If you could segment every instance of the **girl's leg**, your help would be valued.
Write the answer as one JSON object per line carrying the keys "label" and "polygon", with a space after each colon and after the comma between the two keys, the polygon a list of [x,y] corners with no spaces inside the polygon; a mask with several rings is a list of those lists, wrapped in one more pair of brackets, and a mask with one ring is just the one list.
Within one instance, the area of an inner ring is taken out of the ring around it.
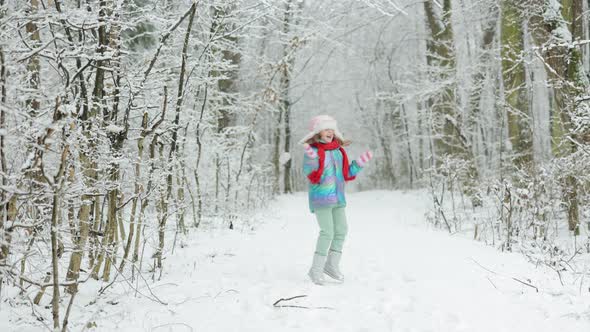
{"label": "girl's leg", "polygon": [[324,208],[322,209],[317,209],[315,212],[318,224],[320,228],[320,232],[317,241],[315,253],[322,256],[326,256],[334,238],[334,225],[332,208]]}
{"label": "girl's leg", "polygon": [[330,250],[338,252],[342,252],[343,244],[347,234],[348,230],[347,222],[346,218],[345,209],[344,207],[333,208],[332,213],[333,225],[334,233],[333,240],[331,244]]}
{"label": "girl's leg", "polygon": [[334,236],[327,258],[324,268],[324,272],[331,277],[337,280],[344,281],[344,277],[339,268],[342,252],[343,244],[348,230],[345,212],[345,210],[342,206],[341,208],[333,208],[332,214],[334,229]]}

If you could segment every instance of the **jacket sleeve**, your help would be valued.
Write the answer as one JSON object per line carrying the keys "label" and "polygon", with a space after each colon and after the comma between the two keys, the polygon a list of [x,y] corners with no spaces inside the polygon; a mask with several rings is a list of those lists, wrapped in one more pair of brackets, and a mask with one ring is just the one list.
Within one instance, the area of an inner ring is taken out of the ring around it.
{"label": "jacket sleeve", "polygon": [[304,152],[303,172],[306,177],[312,172],[318,169],[319,167],[319,159],[317,156],[317,149],[313,148],[316,153],[316,157],[314,158],[309,157],[306,152],[305,154]]}
{"label": "jacket sleeve", "polygon": [[355,160],[351,162],[349,166],[349,175],[353,176],[357,176],[357,175],[362,169],[362,167],[358,165],[357,161]]}

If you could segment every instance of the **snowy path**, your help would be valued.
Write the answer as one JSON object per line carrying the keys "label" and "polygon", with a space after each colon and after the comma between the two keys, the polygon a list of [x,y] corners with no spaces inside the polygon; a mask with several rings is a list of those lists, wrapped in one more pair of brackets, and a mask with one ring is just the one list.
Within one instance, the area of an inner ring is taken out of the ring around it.
{"label": "snowy path", "polygon": [[[381,192],[368,192],[349,195],[348,217],[350,230],[343,259],[344,284],[332,283],[324,287],[313,285],[306,277],[318,229],[312,216],[307,210],[305,194],[283,197],[273,205],[262,223],[256,225],[256,230],[193,234],[187,247],[180,249],[166,265],[167,274],[152,291],[169,304],[164,307],[148,300],[122,296],[117,305],[108,305],[103,298],[97,305],[105,311],[93,313],[99,331],[268,331],[417,331],[475,331],[480,332],[527,331],[590,331],[590,306],[589,295],[570,294],[551,282],[547,275],[533,271],[521,256],[501,254],[494,249],[461,237],[452,237],[442,231],[428,229],[423,220],[429,202],[421,193]],[[298,295],[308,296],[285,304],[334,308],[322,309],[273,308],[272,303],[279,299]],[[540,292],[514,281],[512,276],[539,285]],[[86,321],[93,306],[83,307],[81,303],[76,311],[86,311]]]}

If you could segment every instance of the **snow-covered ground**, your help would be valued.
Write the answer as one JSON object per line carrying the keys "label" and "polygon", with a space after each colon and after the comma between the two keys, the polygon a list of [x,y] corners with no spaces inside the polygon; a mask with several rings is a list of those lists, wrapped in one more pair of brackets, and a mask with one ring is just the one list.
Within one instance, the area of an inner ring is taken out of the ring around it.
{"label": "snow-covered ground", "polygon": [[[77,299],[71,321],[72,330],[81,330],[88,326],[97,331],[365,331],[451,331],[590,332],[590,295],[587,282],[581,287],[564,279],[566,286],[561,286],[555,272],[532,266],[520,254],[506,254],[477,242],[430,228],[424,221],[424,213],[431,206],[428,197],[422,192],[372,192],[348,194],[349,231],[342,262],[345,282],[319,286],[312,284],[306,276],[312,256],[317,233],[315,218],[308,212],[306,195],[302,193],[280,197],[249,226],[241,225],[232,231],[193,232],[183,247],[167,260],[162,282],[150,283],[150,289],[140,282],[139,291],[149,296],[150,292],[168,305],[163,305],[138,295],[122,281],[91,305],[84,294]],[[32,331],[30,313],[4,305],[0,313],[0,331]],[[272,307],[277,300],[300,295],[307,296],[277,304],[308,307]]]}

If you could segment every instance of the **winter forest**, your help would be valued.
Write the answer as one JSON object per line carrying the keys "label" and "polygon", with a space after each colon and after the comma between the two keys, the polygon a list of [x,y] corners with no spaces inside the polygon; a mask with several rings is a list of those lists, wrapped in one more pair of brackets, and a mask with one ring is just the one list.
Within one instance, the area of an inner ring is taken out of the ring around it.
{"label": "winter forest", "polygon": [[[307,181],[302,169],[304,153],[299,141],[307,132],[310,117],[328,113],[337,119],[340,130],[354,143],[347,150],[352,159],[369,148],[375,156],[359,178],[347,186],[347,193],[382,198],[382,205],[402,207],[410,196],[425,208],[417,217],[422,225],[455,242],[460,237],[494,252],[499,262],[517,257],[528,267],[523,272],[542,269],[544,277],[556,283],[552,293],[566,292],[580,312],[561,312],[590,324],[590,1],[577,0],[0,0],[0,317],[2,330],[26,331],[47,330],[59,331],[110,330],[98,312],[112,312],[121,298],[146,298],[160,306],[166,306],[155,286],[171,282],[175,259],[180,261],[190,249],[209,253],[211,259],[231,259],[230,254],[211,254],[225,239],[214,234],[228,233],[230,238],[260,229],[260,213],[283,205],[305,217],[292,223],[309,224],[308,241],[315,241],[317,226],[306,205]],[[443,326],[406,331],[485,331],[476,327]],[[299,268],[287,272],[302,285],[309,262],[304,255]],[[526,293],[544,291],[538,282],[515,277]],[[352,195],[350,208],[365,209],[374,199]],[[314,251],[292,244],[271,248],[276,251]],[[278,291],[264,301],[273,311],[273,301],[293,294]],[[375,208],[368,213],[371,219],[396,218]],[[188,331],[190,326],[166,325],[161,330]],[[492,291],[502,286],[483,280]],[[196,263],[193,277],[198,278],[201,267]],[[354,232],[361,233],[361,220],[357,220]],[[284,234],[281,242],[296,241]],[[421,238],[422,248],[433,243]],[[348,271],[358,273],[350,260]],[[375,326],[370,331],[386,331]]]}

